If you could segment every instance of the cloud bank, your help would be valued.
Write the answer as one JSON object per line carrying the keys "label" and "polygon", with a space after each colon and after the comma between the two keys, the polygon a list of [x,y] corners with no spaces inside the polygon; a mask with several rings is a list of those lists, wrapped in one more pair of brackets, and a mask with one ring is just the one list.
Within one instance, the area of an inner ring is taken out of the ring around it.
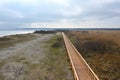
{"label": "cloud bank", "polygon": [[119,24],[120,18],[120,0],[0,0],[0,29],[5,28],[19,28],[28,27],[46,28],[120,28],[120,22]]}

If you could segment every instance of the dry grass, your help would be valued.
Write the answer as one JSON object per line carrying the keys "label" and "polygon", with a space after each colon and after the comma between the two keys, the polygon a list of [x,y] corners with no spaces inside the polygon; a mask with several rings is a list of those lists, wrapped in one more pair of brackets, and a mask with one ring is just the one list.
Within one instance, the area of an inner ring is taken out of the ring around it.
{"label": "dry grass", "polygon": [[8,36],[0,37],[0,49],[6,48],[10,46],[12,46],[17,43],[19,43],[31,40],[35,38],[36,38],[36,36],[32,34],[17,34],[19,35],[14,35]]}
{"label": "dry grass", "polygon": [[[45,34],[44,37],[37,36],[37,39],[31,41],[26,44],[24,42],[23,46],[26,45],[27,45],[23,51],[22,50],[14,52],[19,54],[13,55],[12,55],[4,60],[1,60],[0,63],[0,80],[74,80],[72,72],[70,69],[71,67],[69,63],[68,56],[66,50],[64,46],[64,41],[63,43],[62,35],[60,34],[53,34],[50,36],[49,34]],[[15,45],[15,43],[17,43],[12,40],[17,40],[21,42],[24,41],[22,42],[29,40],[34,39],[34,36],[30,37],[30,35],[19,35],[15,36],[7,36],[13,39],[4,41],[1,42],[6,42],[13,41]],[[24,52],[24,50],[27,51],[29,52]],[[14,48],[12,49],[16,49],[18,48]],[[30,46],[28,45],[29,43],[30,45]],[[31,45],[32,43],[32,47]]]}
{"label": "dry grass", "polygon": [[87,32],[81,31],[72,31],[67,33],[68,35],[71,39],[77,48],[81,53],[82,55],[88,63],[98,76],[100,79],[101,80],[120,80],[120,69],[119,71],[120,65],[120,35],[119,37],[120,31],[97,31],[93,30],[95,31],[85,31]]}
{"label": "dry grass", "polygon": [[70,66],[68,60],[67,62],[68,57],[65,49],[64,44],[62,37],[63,36],[57,35],[54,36],[54,37],[47,41],[46,42],[47,45],[44,46],[45,50],[46,49],[45,53],[46,57],[45,58],[41,60],[39,64],[34,64],[30,65],[30,72],[29,70],[28,75],[25,80],[75,80],[73,79],[73,75],[71,71],[70,69],[69,71]]}

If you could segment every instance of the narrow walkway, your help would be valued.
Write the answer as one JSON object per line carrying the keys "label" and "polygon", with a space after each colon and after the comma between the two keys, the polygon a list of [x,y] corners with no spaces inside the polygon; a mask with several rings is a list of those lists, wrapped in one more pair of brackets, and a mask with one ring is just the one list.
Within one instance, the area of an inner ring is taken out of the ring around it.
{"label": "narrow walkway", "polygon": [[80,54],[71,42],[66,36],[64,33],[62,33],[66,48],[70,59],[71,65],[72,63],[72,68],[74,72],[74,74],[75,80],[99,80],[99,79],[89,66]]}

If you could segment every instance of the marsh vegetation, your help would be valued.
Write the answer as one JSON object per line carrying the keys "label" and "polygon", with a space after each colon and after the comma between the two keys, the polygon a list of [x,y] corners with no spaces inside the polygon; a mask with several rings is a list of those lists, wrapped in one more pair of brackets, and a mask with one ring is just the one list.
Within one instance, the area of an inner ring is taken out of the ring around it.
{"label": "marsh vegetation", "polygon": [[119,76],[120,72],[119,68],[120,66],[120,38],[119,33],[120,35],[120,31],[98,31],[100,30],[96,31],[95,30],[93,31],[75,31],[67,32],[67,34],[76,47],[88,63],[93,70],[97,74],[100,79],[101,80],[119,80],[120,78],[120,74]]}

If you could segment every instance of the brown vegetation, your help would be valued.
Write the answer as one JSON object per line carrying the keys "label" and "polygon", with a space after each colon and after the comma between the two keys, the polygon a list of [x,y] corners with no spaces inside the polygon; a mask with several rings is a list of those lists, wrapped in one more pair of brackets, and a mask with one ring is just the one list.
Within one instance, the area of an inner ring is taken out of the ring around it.
{"label": "brown vegetation", "polygon": [[120,66],[120,38],[119,33],[120,35],[120,31],[72,31],[67,33],[69,37],[79,51],[80,51],[82,55],[88,63],[98,76],[100,79],[101,80],[119,80],[120,78],[120,74],[119,76],[120,72],[119,68]]}

